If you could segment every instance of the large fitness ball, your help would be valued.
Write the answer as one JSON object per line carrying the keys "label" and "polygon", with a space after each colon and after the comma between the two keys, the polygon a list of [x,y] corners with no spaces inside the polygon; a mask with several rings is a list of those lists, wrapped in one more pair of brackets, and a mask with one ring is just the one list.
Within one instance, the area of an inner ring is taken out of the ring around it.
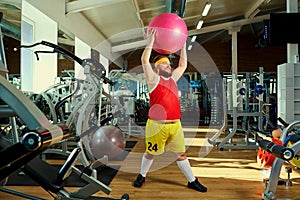
{"label": "large fitness ball", "polygon": [[155,40],[153,45],[153,49],[158,52],[164,54],[169,54],[174,53],[181,49],[186,41],[188,34],[187,26],[186,25],[183,19],[176,14],[170,13],[164,13],[155,17],[150,23],[147,30],[147,34],[149,34],[150,29],[153,28],[157,31],[156,32]]}
{"label": "large fitness ball", "polygon": [[90,142],[90,148],[93,155],[96,159],[101,159],[104,155],[108,156],[109,161],[110,160],[120,155],[124,152],[125,144],[126,142],[123,134],[120,129],[114,126],[108,125],[109,126],[104,126],[97,129],[92,136],[92,138]]}

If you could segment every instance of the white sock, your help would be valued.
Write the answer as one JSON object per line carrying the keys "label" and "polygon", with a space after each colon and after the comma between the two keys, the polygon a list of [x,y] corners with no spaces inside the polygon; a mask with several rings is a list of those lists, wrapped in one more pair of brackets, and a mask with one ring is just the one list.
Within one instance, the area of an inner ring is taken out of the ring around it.
{"label": "white sock", "polygon": [[146,157],[144,156],[143,155],[141,163],[141,167],[140,174],[144,177],[146,177],[146,175],[150,168],[153,162],[153,159],[149,160],[151,159],[144,158]]}
{"label": "white sock", "polygon": [[195,179],[195,177],[193,173],[189,162],[188,159],[184,159],[186,160],[177,161],[177,164],[180,169],[186,177],[189,182],[193,182]]}

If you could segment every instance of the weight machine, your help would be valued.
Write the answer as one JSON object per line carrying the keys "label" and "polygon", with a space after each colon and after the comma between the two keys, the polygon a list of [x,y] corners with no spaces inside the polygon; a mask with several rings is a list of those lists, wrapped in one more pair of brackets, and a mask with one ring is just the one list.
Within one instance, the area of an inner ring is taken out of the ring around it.
{"label": "weight machine", "polygon": [[[263,68],[259,67],[259,74],[257,78],[259,83],[255,87],[253,92],[258,96],[255,96],[257,102],[249,102],[248,96],[250,95],[250,74],[246,73],[244,80],[245,80],[245,89],[243,86],[243,82],[238,80],[237,74],[232,74],[231,78],[231,82],[228,82],[227,86],[228,100],[228,108],[227,115],[230,115],[232,118],[232,127],[228,129],[229,133],[218,145],[219,150],[230,149],[257,149],[257,145],[256,143],[257,137],[255,134],[252,142],[250,139],[252,133],[249,128],[249,118],[252,117],[257,120],[257,128],[262,131],[262,117],[263,93]],[[239,133],[237,132],[242,132],[245,136],[244,144],[240,144],[238,145],[233,143],[234,136]],[[238,120],[241,116],[243,118],[242,127],[244,128],[240,129],[238,127]],[[242,92],[246,92],[245,91],[249,94],[244,101]],[[241,91],[242,87],[243,89],[245,90]]]}
{"label": "weight machine", "polygon": [[[286,162],[290,163],[294,157],[299,155],[300,149],[300,139],[298,136],[298,140],[294,142],[291,146],[287,147],[278,145],[273,142],[263,139],[259,142],[259,146],[266,151],[271,153],[276,157],[272,165],[271,172],[269,176],[269,180],[267,184],[263,194],[262,193],[262,198],[263,200],[267,200],[276,199],[276,192],[279,178],[282,166],[285,162]],[[287,137],[289,132],[300,124],[300,121],[294,121],[285,128],[283,130],[282,134],[280,138],[281,141],[285,141]]]}
{"label": "weight machine", "polygon": [[[39,45],[43,45],[52,48],[52,51],[36,51],[34,52],[38,60],[40,53],[58,53],[63,54],[76,62],[82,66],[84,70],[85,80],[76,80],[75,92],[74,91],[65,97],[61,97],[60,101],[56,100],[55,103],[55,110],[57,110],[67,98],[71,98],[70,103],[72,104],[71,113],[65,123],[78,139],[76,145],[83,149],[88,149],[89,141],[88,134],[97,129],[95,128],[102,126],[104,122],[108,122],[112,118],[112,113],[109,113],[109,108],[103,110],[103,107],[108,107],[108,104],[104,105],[103,100],[104,96],[111,101],[110,95],[103,90],[103,84],[108,84],[113,85],[113,82],[105,76],[106,74],[105,68],[97,61],[92,59],[82,59],[55,44],[46,41],[42,41],[31,45],[22,45],[16,49],[25,48],[32,48]],[[94,158],[88,150],[81,152],[79,158],[80,162],[86,167],[91,165],[91,163],[100,161]],[[69,155],[68,144],[75,143],[71,141],[62,141],[62,149],[53,148],[49,148],[44,153],[44,158],[46,153],[57,153],[63,155]],[[94,178],[97,178],[97,171],[93,169],[93,173]]]}
{"label": "weight machine", "polygon": [[[41,93],[37,94],[28,94],[30,99],[37,105],[39,109],[43,111],[47,118],[53,122],[54,123],[58,123],[60,122],[65,123],[65,118],[69,117],[65,110],[70,110],[70,100],[73,95],[74,90],[76,89],[75,86],[75,77],[71,76],[69,77],[60,78],[60,81],[42,91]],[[72,75],[69,71],[65,71],[70,75]],[[63,109],[64,106],[68,108]]]}
{"label": "weight machine", "polygon": [[[25,132],[17,143],[11,143],[1,136],[1,147],[0,156],[2,161],[0,165],[0,181],[8,177],[14,172],[20,169],[37,181],[45,190],[59,195],[67,195],[66,191],[62,186],[63,182],[68,175],[67,171],[72,170],[80,174],[83,173],[73,166],[80,152],[79,148],[73,150],[66,162],[60,170],[55,180],[45,176],[49,174],[37,169],[41,166],[37,164],[43,162],[38,157],[41,153],[52,145],[71,136],[67,126],[63,124],[52,124],[36,106],[21,92],[12,85],[4,78],[0,76],[0,99],[6,103],[4,113],[1,108],[1,115],[4,114],[7,116],[18,116],[26,125],[29,131]],[[81,190],[70,194],[70,199],[75,198],[86,198],[93,194],[101,189],[108,194],[112,190],[97,180],[84,174],[85,180],[88,180],[90,185],[86,186],[85,191]],[[24,194],[1,187],[0,191],[6,192],[27,198],[33,199],[32,197]],[[47,171],[52,169],[46,163],[42,166],[48,166]]]}
{"label": "weight machine", "polygon": [[[107,194],[111,192],[110,188],[92,176],[93,166],[86,168],[82,171],[75,167],[74,165],[80,155],[82,155],[82,147],[78,147],[73,149],[63,166],[59,170],[54,172],[58,175],[53,177],[52,173],[45,173],[45,171],[56,170],[50,165],[42,160],[39,156],[53,145],[70,138],[73,135],[70,131],[68,126],[64,124],[53,124],[47,118],[30,99],[7,80],[0,75],[0,97],[1,101],[0,112],[0,118],[13,117],[18,117],[26,126],[25,131],[19,135],[14,128],[11,133],[16,140],[14,141],[7,140],[3,135],[0,135],[0,156],[1,160],[0,167],[0,180],[1,182],[12,174],[17,171],[21,170],[33,179],[56,199],[112,199],[114,198],[91,196],[100,190]],[[67,191],[64,185],[67,178],[72,171],[88,183],[74,192]],[[41,199],[41,198],[30,195],[6,188],[2,185],[0,191],[29,199]],[[95,61],[86,60],[82,62],[87,62],[93,66],[95,71],[99,70]],[[53,44],[43,41],[34,45],[43,44],[51,47]],[[129,195],[125,194],[119,200],[125,200],[129,199]],[[55,45],[57,52],[64,51]],[[100,78],[109,81],[105,77]],[[101,76],[103,76],[102,71],[100,71]],[[17,125],[12,123],[12,127]],[[81,138],[75,138],[78,140]]]}
{"label": "weight machine", "polygon": [[[127,72],[123,70],[111,70],[109,73],[109,77],[115,84],[111,88],[110,92],[111,96],[111,104],[115,114],[118,110],[118,114],[114,116],[114,122],[116,126],[120,128],[122,132],[127,133],[126,138],[133,136],[139,137],[144,136],[144,129],[140,126],[135,123],[136,112],[140,112],[136,108],[136,99],[139,94],[139,85],[141,84],[142,78],[138,78],[137,74]],[[135,86],[129,84],[134,82]],[[134,90],[136,90],[136,95],[134,91]]]}

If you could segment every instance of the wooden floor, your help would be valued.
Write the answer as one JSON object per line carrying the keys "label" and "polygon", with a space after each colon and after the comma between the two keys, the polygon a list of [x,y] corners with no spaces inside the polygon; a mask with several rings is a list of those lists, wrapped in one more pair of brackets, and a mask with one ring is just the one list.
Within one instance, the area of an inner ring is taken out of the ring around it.
{"label": "wooden floor", "polygon": [[[140,165],[140,159],[145,147],[142,137],[133,137],[129,139],[138,141],[124,161],[117,163],[108,163],[112,166],[121,164],[121,168],[109,186],[111,187],[112,191],[109,195],[105,195],[102,191],[95,194],[101,196],[115,198],[119,198],[125,193],[129,194],[131,200],[175,199],[195,200],[193,199],[210,200],[223,199],[238,200],[245,199],[260,200],[265,186],[262,181],[264,176],[256,161],[257,150],[225,150],[221,151],[216,148],[206,150],[202,146],[205,135],[202,133],[197,133],[195,138],[186,138],[190,141],[190,145],[187,151],[194,174],[198,177],[201,183],[208,187],[208,193],[200,193],[186,187],[187,181],[177,166],[176,162],[171,159],[168,153],[155,159],[152,170],[148,174],[145,182],[142,188],[136,188],[132,186],[132,183],[138,173]],[[293,169],[291,176],[293,183],[291,187],[278,186],[276,195],[278,199],[300,198],[300,175],[297,169]],[[39,187],[26,187],[6,186],[4,187],[21,191],[47,199],[53,199],[51,196]],[[19,199],[18,197],[0,192],[0,199]],[[287,175],[283,165],[281,176],[282,179],[286,179]],[[77,188],[67,188],[71,191]],[[205,157],[201,156],[207,153]]]}

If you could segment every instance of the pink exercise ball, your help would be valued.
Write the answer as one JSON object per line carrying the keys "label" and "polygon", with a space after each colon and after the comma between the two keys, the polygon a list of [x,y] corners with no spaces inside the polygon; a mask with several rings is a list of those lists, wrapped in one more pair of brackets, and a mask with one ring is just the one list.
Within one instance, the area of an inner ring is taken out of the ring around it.
{"label": "pink exercise ball", "polygon": [[164,54],[169,54],[174,53],[181,49],[186,41],[188,34],[187,26],[182,18],[176,14],[170,13],[165,13],[158,15],[152,20],[148,26],[147,30],[147,34],[149,34],[150,29],[153,28],[156,30],[155,40],[153,45],[153,49],[158,52]]}

